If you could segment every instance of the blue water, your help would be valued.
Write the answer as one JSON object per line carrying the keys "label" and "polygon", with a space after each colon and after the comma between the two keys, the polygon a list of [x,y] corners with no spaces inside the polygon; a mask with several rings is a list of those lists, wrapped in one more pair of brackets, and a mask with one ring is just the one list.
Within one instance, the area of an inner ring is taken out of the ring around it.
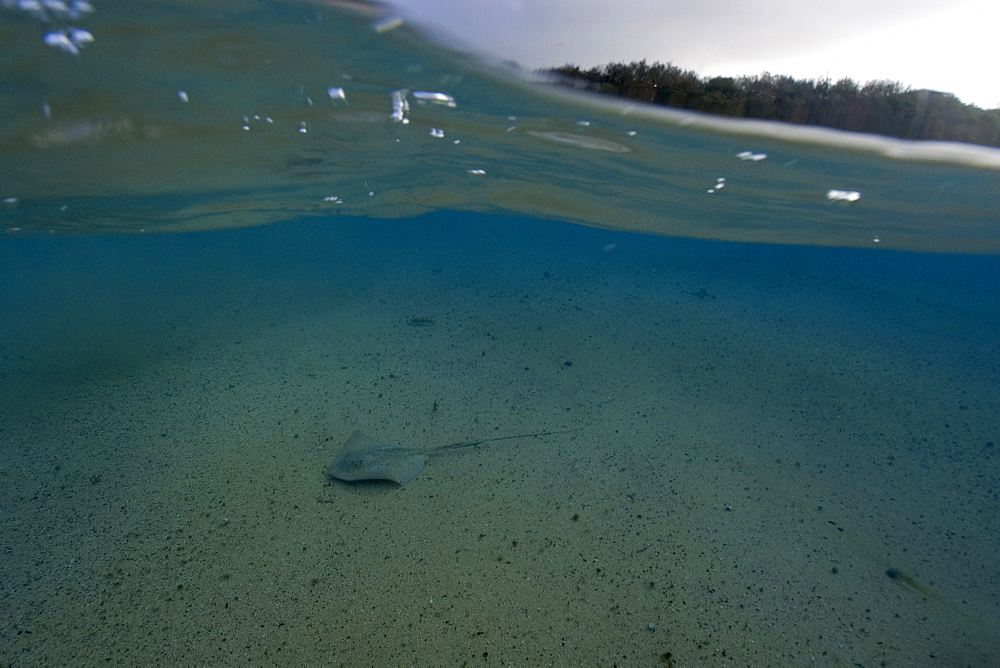
{"label": "blue water", "polygon": [[[1,129],[5,202],[0,207],[0,661],[6,664],[557,665],[990,665],[1000,662],[997,489],[1000,482],[1000,360],[995,170],[982,154],[904,145],[911,162],[881,152],[899,146],[824,135],[794,138],[775,128],[742,131],[564,100],[474,69],[412,35],[374,37],[367,21],[274,2],[249,15],[219,3],[155,11],[108,1],[88,21],[96,38],[76,59],[54,61],[44,44],[20,47],[41,66],[22,70],[18,40],[37,40],[37,19],[14,13],[0,66],[20,77]],[[348,436],[359,430],[381,442],[418,449],[530,433],[561,432],[436,453],[410,483],[341,483],[326,474]],[[406,126],[388,119],[390,91],[419,88],[456,92],[456,108],[413,105]],[[159,36],[125,68],[131,30]],[[858,202],[828,201],[825,188],[856,186]],[[344,85],[348,104],[319,98],[331,81]],[[749,145],[770,155],[759,163],[736,158]],[[179,16],[191,30],[169,37]],[[426,132],[443,126],[447,143]]]}
{"label": "blue water", "polygon": [[[872,661],[982,663],[995,653],[997,425],[996,258],[682,240],[585,228],[553,220],[445,213],[388,222],[341,217],[222,232],[5,241],[2,248],[4,508],[4,658],[14,662],[326,661],[426,663],[480,661],[655,663],[668,651],[678,661]],[[405,487],[332,484],[323,473],[343,440],[355,429],[418,448],[527,431],[578,429],[575,433],[436,457]]]}

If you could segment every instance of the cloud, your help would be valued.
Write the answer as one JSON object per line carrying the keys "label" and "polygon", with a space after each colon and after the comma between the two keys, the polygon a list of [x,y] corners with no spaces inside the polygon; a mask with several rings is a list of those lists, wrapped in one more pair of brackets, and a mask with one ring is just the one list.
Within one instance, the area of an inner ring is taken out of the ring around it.
{"label": "cloud", "polygon": [[[888,78],[919,87],[926,86],[947,89],[951,79],[919,75],[933,71],[950,72],[955,76],[953,90],[970,85],[971,77],[960,81],[959,70],[969,70],[980,56],[969,53],[980,42],[983,54],[994,39],[968,36],[1000,23],[1000,11],[985,0],[957,0],[945,5],[936,0],[849,0],[817,3],[798,0],[704,0],[695,4],[689,0],[624,0],[615,4],[604,0],[493,0],[487,4],[462,0],[398,0],[396,5],[405,16],[457,38],[459,42],[498,59],[512,59],[528,67],[558,66],[569,62],[586,67],[613,61],[658,60],[706,74],[755,74],[765,71],[807,78],[823,77],[840,63],[857,69],[834,76],[850,76],[855,79]],[[965,89],[965,98],[990,99],[987,90],[980,96]]]}

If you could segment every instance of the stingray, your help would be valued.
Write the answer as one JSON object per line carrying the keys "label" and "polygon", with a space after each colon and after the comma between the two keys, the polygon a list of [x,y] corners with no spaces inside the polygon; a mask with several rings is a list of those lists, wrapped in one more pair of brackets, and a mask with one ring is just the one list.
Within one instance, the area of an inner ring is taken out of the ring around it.
{"label": "stingray", "polygon": [[515,439],[536,437],[567,432],[563,431],[543,432],[500,437],[433,447],[424,449],[412,448],[399,445],[388,445],[380,444],[366,434],[359,431],[349,437],[328,470],[329,477],[349,482],[372,480],[388,480],[404,485],[411,480],[420,472],[427,461],[429,455],[444,451],[481,445],[485,443]]}

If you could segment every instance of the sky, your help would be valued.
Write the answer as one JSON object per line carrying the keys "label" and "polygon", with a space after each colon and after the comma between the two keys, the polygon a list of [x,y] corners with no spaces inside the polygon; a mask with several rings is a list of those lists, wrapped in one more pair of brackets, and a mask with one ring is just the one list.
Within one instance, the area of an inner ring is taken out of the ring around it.
{"label": "sky", "polygon": [[642,60],[668,62],[704,76],[736,76],[769,73],[805,79],[849,77],[861,83],[884,78],[917,89],[927,88],[955,94],[965,102],[992,109],[1000,107],[1000,78],[995,74],[996,36],[1000,22],[1000,3],[996,0],[745,0],[467,0],[392,0],[395,8],[405,18],[426,28],[435,36],[477,50],[492,58],[514,60],[526,68],[555,67],[570,63],[586,68],[611,62]]}

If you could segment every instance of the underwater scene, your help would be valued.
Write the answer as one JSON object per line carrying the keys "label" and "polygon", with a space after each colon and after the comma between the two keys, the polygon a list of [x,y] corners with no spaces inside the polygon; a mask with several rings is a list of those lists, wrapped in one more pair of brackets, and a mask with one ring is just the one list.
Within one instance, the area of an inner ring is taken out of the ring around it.
{"label": "underwater scene", "polygon": [[4,665],[735,665],[986,666],[1000,664],[1000,299],[1000,150],[711,117],[557,90],[433,42],[383,8],[351,3],[98,0],[0,5],[0,549],[0,662]]}

